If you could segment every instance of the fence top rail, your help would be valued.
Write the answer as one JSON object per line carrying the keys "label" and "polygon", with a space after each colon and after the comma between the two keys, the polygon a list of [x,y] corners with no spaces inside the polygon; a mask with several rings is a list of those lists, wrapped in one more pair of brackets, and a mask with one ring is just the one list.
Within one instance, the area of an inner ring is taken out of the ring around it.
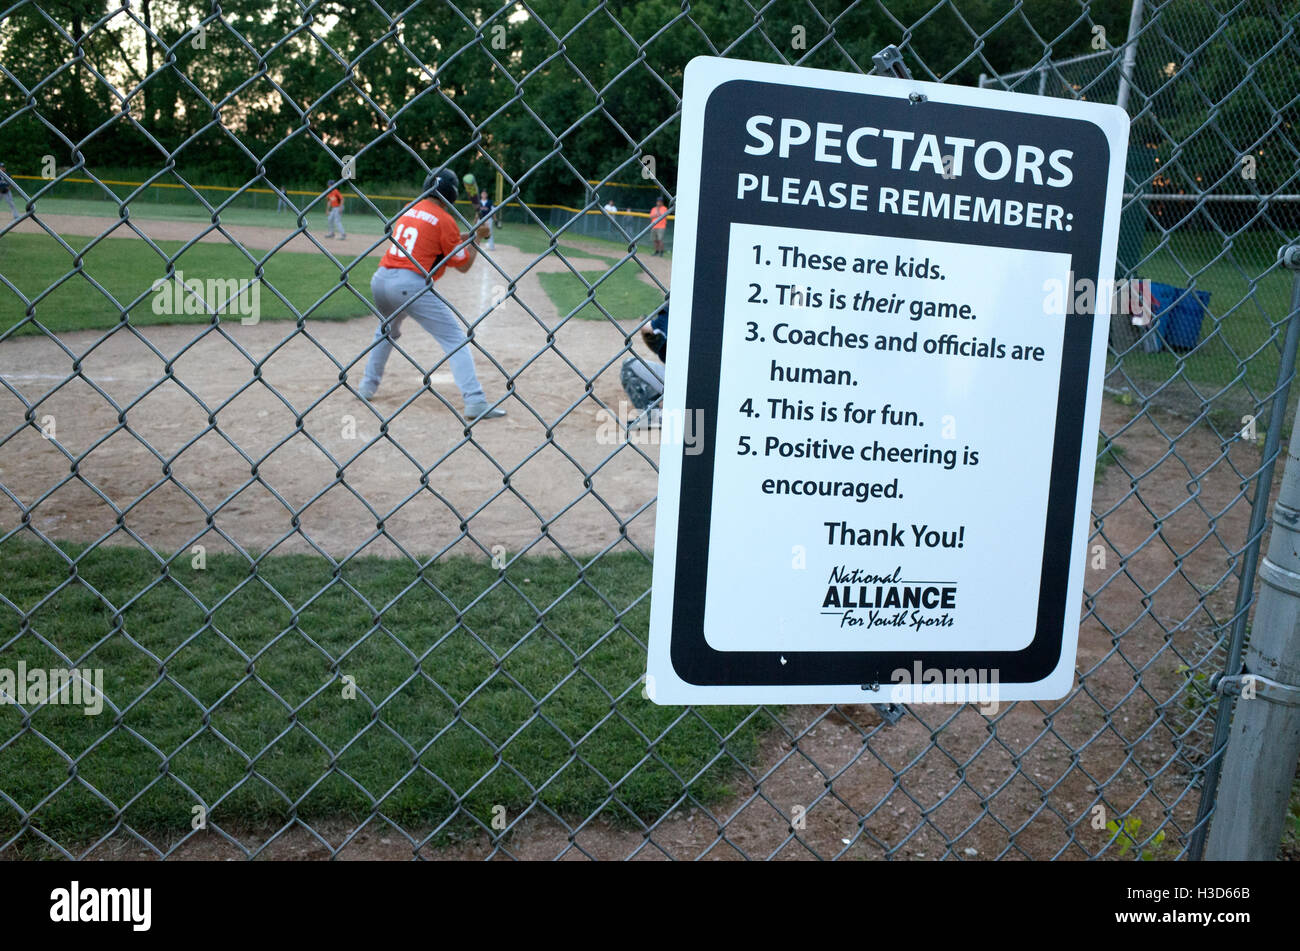
{"label": "fence top rail", "polygon": [[1152,201],[1201,202],[1242,202],[1247,201],[1270,202],[1300,202],[1300,194],[1274,195],[1244,194],[1181,194],[1139,193],[1125,192],[1123,198],[1128,199],[1136,199]]}
{"label": "fence top rail", "polygon": [[1116,50],[1109,49],[1056,60],[1045,58],[1035,65],[1031,67],[1015,71],[991,75],[982,73],[979,79],[980,88],[998,82],[1005,84],[1010,80],[1056,68],[1105,57],[1114,58]]}

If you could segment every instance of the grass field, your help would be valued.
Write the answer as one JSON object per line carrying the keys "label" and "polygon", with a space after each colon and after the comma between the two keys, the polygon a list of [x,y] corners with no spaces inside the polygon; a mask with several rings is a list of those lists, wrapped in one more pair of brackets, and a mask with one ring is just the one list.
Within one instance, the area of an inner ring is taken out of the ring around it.
{"label": "grass field", "polygon": [[[100,241],[83,256],[81,269],[39,302],[35,316],[53,332],[109,328],[120,322],[125,307],[134,325],[210,322],[210,316],[200,311],[188,314],[154,313],[153,282],[165,274],[167,261],[143,241],[112,239]],[[367,313],[367,305],[339,283],[339,267],[322,254],[279,251],[265,263],[265,279],[299,312],[312,319],[347,319]],[[0,270],[27,298],[34,298],[75,270],[74,256],[47,235],[13,234],[0,238]],[[582,272],[581,280],[568,271],[539,275],[544,290],[561,315],[581,307],[576,316],[586,319],[605,319],[598,308],[588,300],[588,285],[600,280],[626,254],[626,248],[610,241],[583,237],[581,247],[566,243],[555,245],[565,257],[601,260],[606,269]],[[634,318],[659,308],[663,293],[639,278],[640,266],[627,261],[604,279],[591,295],[619,319]],[[213,278],[251,280],[256,266],[236,247],[213,243],[196,244],[176,258],[175,266],[188,280]],[[497,241],[530,254],[545,255],[552,247],[550,235],[538,227],[512,223],[497,230]],[[222,222],[285,229],[293,226],[292,215],[248,209],[231,209]],[[113,203],[51,199],[40,202],[45,213],[105,215],[116,207]],[[10,288],[0,286],[0,334],[25,318],[27,306]],[[148,216],[176,220],[206,221],[202,210],[191,205],[160,203],[148,206]],[[265,286],[260,293],[261,320],[297,319],[293,311]],[[368,285],[377,263],[368,259],[352,268],[350,285],[368,297]],[[377,221],[357,217],[347,225],[358,233],[379,235],[383,229]],[[63,239],[79,254],[95,239],[63,235]],[[183,244],[177,241],[157,241],[158,246],[167,257],[175,257]],[[38,333],[34,327],[23,327],[18,333]]]}
{"label": "grass field", "polygon": [[[154,312],[153,282],[164,277],[167,265],[163,257],[142,240],[105,239],[80,255],[94,239],[78,236],[62,237],[80,256],[81,271],[68,276],[74,269],[74,258],[48,235],[10,234],[0,239],[0,272],[30,299],[68,277],[37,304],[36,318],[53,332],[110,328],[122,320],[122,310],[129,308],[130,321],[137,326],[165,323],[209,323],[212,316],[202,311],[182,314]],[[378,263],[372,260],[360,261],[351,272],[350,289],[339,284],[339,267],[324,255],[280,251],[264,264],[264,280],[300,312],[313,319],[344,319],[368,313],[367,306],[353,291],[368,295],[369,281]],[[215,243],[199,243],[179,254],[182,242],[160,241],[156,243],[188,281],[210,278],[252,280],[256,266],[236,247]],[[8,287],[0,286],[0,333],[7,330],[26,317],[26,304]],[[296,319],[296,314],[267,287],[260,288],[260,320]],[[30,326],[19,329],[19,333],[39,332]]]}
{"label": "grass field", "polygon": [[1217,389],[1242,379],[1258,396],[1273,389],[1278,369],[1282,329],[1274,330],[1290,312],[1291,277],[1288,272],[1276,270],[1262,277],[1276,259],[1277,238],[1260,233],[1241,235],[1225,250],[1219,236],[1198,231],[1173,235],[1165,246],[1156,251],[1154,239],[1148,238],[1148,260],[1140,268],[1137,276],[1185,288],[1191,286],[1193,276],[1197,290],[1210,292],[1209,310],[1217,322],[1207,315],[1201,330],[1201,345],[1191,352],[1164,351],[1148,354],[1133,350],[1123,357],[1123,368],[1132,377],[1146,381],[1164,381],[1180,372],[1192,381]]}
{"label": "grass field", "polygon": [[[632,319],[654,312],[664,303],[664,296],[661,291],[641,278],[642,268],[631,260],[619,264],[617,258],[602,258],[606,265],[606,269],[581,271],[578,276],[568,271],[538,275],[542,286],[562,318],[576,311],[575,316],[585,319],[606,320],[606,312],[616,319]],[[574,251],[589,257],[595,256],[589,251]]]}
{"label": "grass field", "polygon": [[[567,258],[598,259],[604,266],[601,270],[581,270],[578,277],[569,271],[539,274],[539,281],[561,318],[573,311],[579,319],[606,320],[602,307],[616,319],[638,318],[658,309],[664,302],[664,293],[642,277],[643,270],[635,261],[625,260],[627,248],[614,242],[583,236],[575,236],[570,240],[581,241],[580,245],[563,242],[557,243],[556,249]],[[550,246],[550,237],[541,228],[512,224],[498,230],[497,240],[529,254],[545,254]]]}
{"label": "grass field", "polygon": [[[253,572],[240,555],[212,555],[199,571],[184,553],[161,580],[157,559],[141,549],[61,547],[10,540],[0,547],[3,628],[23,635],[0,650],[0,668],[70,667],[47,643],[84,667],[104,667],[104,693],[123,712],[86,716],[81,707],[47,705],[33,713],[29,730],[16,706],[0,704],[0,771],[6,792],[43,832],[63,842],[84,841],[119,816],[134,828],[181,834],[189,830],[193,805],[204,803],[212,822],[281,822],[292,816],[358,818],[374,812],[432,829],[460,804],[488,824],[498,803],[514,818],[533,796],[562,814],[580,818],[601,809],[612,820],[661,815],[684,791],[709,802],[731,791],[739,766],[730,756],[714,762],[722,735],[728,751],[751,763],[762,726],[741,707],[705,707],[689,715],[644,700],[638,680],[644,672],[650,566],[638,553],[605,555],[583,572],[560,558],[522,558],[500,572],[487,563],[454,557],[422,571],[402,560],[360,557],[336,572],[323,560],[308,556],[266,556]],[[19,813],[0,800],[0,843],[19,830]],[[355,699],[344,699],[344,675],[355,679]],[[19,623],[19,611],[31,612],[30,626]],[[73,756],[72,768],[51,744]]]}

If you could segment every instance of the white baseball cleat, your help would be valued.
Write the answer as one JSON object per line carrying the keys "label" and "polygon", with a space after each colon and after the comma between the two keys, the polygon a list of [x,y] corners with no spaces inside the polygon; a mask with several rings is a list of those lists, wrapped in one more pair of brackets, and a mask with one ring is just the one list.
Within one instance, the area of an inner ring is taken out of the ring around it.
{"label": "white baseball cleat", "polygon": [[500,418],[506,416],[506,411],[499,408],[489,408],[487,403],[484,401],[465,405],[464,412],[466,419],[470,420]]}
{"label": "white baseball cleat", "polygon": [[364,382],[357,389],[358,396],[367,401],[371,400],[374,396],[377,390],[377,384],[368,384]]}

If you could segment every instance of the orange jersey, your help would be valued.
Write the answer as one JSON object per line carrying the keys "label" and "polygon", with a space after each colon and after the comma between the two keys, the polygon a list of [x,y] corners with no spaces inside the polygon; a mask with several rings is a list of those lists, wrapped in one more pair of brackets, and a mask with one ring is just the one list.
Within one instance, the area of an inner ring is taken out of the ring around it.
{"label": "orange jersey", "polygon": [[652,225],[652,230],[664,230],[667,226],[668,209],[663,206],[656,206],[652,211],[652,218],[654,218]]}
{"label": "orange jersey", "polygon": [[452,212],[432,199],[426,199],[419,202],[395,222],[392,229],[391,246],[380,263],[381,267],[420,270],[431,273],[435,281],[441,277],[448,263],[460,264],[469,256],[465,248],[450,257],[446,257],[461,241],[460,231]]}
{"label": "orange jersey", "polygon": [[327,202],[330,207],[337,207],[342,205],[343,201],[343,196],[337,188],[331,191],[327,196]]}

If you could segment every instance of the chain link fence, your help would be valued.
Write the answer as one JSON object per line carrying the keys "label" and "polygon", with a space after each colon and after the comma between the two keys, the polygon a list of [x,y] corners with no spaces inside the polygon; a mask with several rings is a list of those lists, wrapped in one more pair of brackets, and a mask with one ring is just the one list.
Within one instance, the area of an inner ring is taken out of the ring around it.
{"label": "chain link fence", "polygon": [[[11,856],[1074,859],[1199,858],[1227,725],[1209,678],[1239,663],[1293,365],[1284,352],[1290,283],[1273,256],[1297,231],[1300,16],[1294,3],[1101,3],[863,2],[506,4],[138,3],[17,3],[0,14],[0,126],[15,215],[0,231],[0,744],[0,853]],[[862,72],[892,42],[916,78],[1125,103],[1134,120],[1119,274],[1172,288],[1145,332],[1118,321],[1112,334],[1076,686],[1061,702],[911,707],[662,708],[643,695],[659,431],[629,426],[623,363],[657,364],[638,333],[670,293],[670,250],[655,254],[649,209],[673,198],[682,67],[700,53]],[[379,316],[368,287],[393,222],[432,168],[472,173],[496,202],[497,230],[473,270],[439,280],[499,421],[464,417],[447,352],[408,321],[376,396],[357,396]],[[325,236],[331,183],[342,184],[347,238]]]}

